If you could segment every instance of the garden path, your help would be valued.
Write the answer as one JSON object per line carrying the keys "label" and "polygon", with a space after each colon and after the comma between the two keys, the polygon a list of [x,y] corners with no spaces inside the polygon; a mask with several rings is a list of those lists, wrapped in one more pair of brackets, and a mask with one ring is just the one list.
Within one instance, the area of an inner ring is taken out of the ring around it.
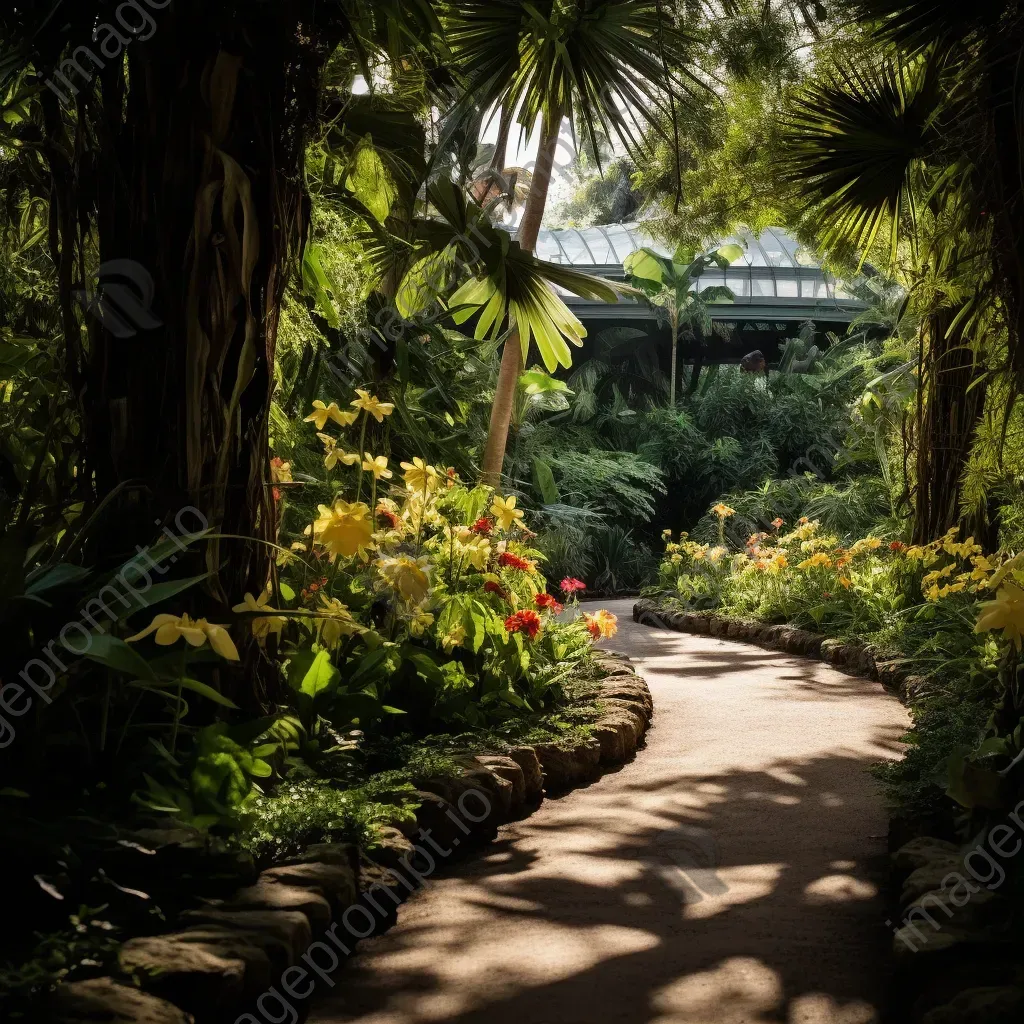
{"label": "garden path", "polygon": [[544,803],[531,818],[503,827],[494,846],[429,884],[402,908],[397,926],[362,946],[332,994],[312,1009],[311,1024],[769,1024],[868,1024],[879,1019],[886,988],[889,933],[879,889],[886,871],[885,807],[867,767],[898,752],[907,713],[876,684],[846,676],[818,662],[713,638],[684,635],[632,623],[630,600],[605,604],[620,616],[620,634],[606,646],[631,654],[655,697],[655,718],[645,747],[632,762],[590,786]]}

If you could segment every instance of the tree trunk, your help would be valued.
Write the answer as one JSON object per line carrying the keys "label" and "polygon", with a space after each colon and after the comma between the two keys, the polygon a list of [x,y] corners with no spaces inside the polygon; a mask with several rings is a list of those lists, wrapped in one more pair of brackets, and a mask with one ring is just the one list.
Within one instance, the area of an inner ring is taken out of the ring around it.
{"label": "tree trunk", "polygon": [[[512,411],[518,379],[523,369],[523,358],[518,330],[514,329],[505,342],[504,347],[481,472],[481,482],[497,487],[500,483]],[[518,234],[520,245],[525,251],[534,252],[545,209],[561,122],[561,112],[555,111],[545,116],[532,183]]]}
{"label": "tree trunk", "polygon": [[[67,371],[80,397],[88,473],[99,497],[115,495],[93,540],[92,556],[111,557],[149,543],[165,523],[178,532],[209,522],[212,531],[251,539],[209,539],[205,549],[206,595],[196,611],[218,617],[247,590],[258,593],[272,566],[267,541],[276,531],[276,513],[269,487],[268,428],[278,316],[288,276],[304,241],[309,209],[303,186],[305,127],[316,111],[320,69],[333,46],[298,30],[312,10],[307,3],[248,6],[242,21],[234,3],[180,0],[160,14],[153,36],[131,42],[124,60],[112,61],[75,94],[76,117],[69,119],[52,91],[42,91],[53,185],[53,247],[66,323]],[[126,331],[109,313],[113,292],[98,297],[102,314],[86,318],[87,344],[83,344],[72,304],[95,250],[102,271],[114,261],[131,261],[126,275],[138,299]],[[235,700],[250,707],[259,697],[248,679],[238,678]],[[57,36],[48,61],[58,64],[64,38]]]}
{"label": "tree trunk", "polygon": [[957,306],[938,310],[927,317],[922,326],[922,353],[918,408],[914,540],[918,544],[926,544],[962,522],[961,510],[962,476],[984,408],[985,388],[978,386],[971,387],[980,372],[974,353],[959,327],[950,328],[962,307]]}
{"label": "tree trunk", "polygon": [[671,366],[670,389],[670,406],[673,410],[676,405],[676,396],[678,365],[678,320],[674,315],[671,320]]}
{"label": "tree trunk", "polygon": [[501,107],[498,134],[490,165],[491,169],[499,172],[503,171],[507,164],[507,154],[509,138],[515,110],[507,100]]}

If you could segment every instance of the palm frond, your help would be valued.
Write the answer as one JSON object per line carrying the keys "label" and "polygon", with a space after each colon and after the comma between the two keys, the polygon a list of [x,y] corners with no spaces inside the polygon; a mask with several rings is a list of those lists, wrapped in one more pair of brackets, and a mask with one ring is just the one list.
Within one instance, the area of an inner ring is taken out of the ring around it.
{"label": "palm frond", "polygon": [[876,65],[847,66],[826,83],[809,85],[795,101],[783,129],[784,156],[780,160],[784,176],[815,206],[813,218],[826,249],[847,243],[863,251],[870,247],[887,218],[891,226],[891,248],[895,250],[897,228],[905,217],[916,223],[913,174],[938,138],[937,120],[947,102],[946,58],[934,52],[905,65],[888,58]]}

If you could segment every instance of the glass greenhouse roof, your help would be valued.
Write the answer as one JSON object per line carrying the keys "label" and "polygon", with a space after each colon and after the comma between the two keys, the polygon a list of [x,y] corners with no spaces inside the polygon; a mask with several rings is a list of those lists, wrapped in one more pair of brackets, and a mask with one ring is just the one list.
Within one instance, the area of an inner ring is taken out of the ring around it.
{"label": "glass greenhouse roof", "polygon": [[[859,304],[848,288],[823,269],[818,261],[784,230],[772,227],[757,235],[745,230],[723,239],[717,244],[738,243],[745,253],[726,270],[711,270],[701,277],[698,286],[727,285],[733,292],[738,302],[804,301],[823,302],[842,300]],[[608,277],[622,277],[622,263],[632,251],[646,246],[666,257],[672,251],[645,233],[634,222],[577,229],[540,230],[536,254],[541,259]]]}

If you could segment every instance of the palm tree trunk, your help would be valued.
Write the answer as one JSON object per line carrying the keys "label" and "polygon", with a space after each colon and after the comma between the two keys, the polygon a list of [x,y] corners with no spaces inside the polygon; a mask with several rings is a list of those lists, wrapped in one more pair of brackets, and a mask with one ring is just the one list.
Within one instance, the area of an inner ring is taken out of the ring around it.
{"label": "palm tree trunk", "polygon": [[962,521],[960,510],[963,472],[970,453],[977,426],[984,412],[985,387],[972,386],[981,371],[975,356],[960,329],[950,327],[962,308],[955,306],[941,309],[927,317],[922,327],[923,360],[918,407],[914,542],[920,544],[928,543]]}
{"label": "palm tree trunk", "polygon": [[[517,382],[524,365],[518,330],[513,328],[504,347],[481,472],[481,482],[497,487],[500,483]],[[520,245],[525,251],[534,252],[545,209],[561,122],[561,111],[553,111],[545,115],[532,183],[518,234]]]}
{"label": "palm tree trunk", "polygon": [[508,144],[513,118],[514,110],[510,102],[506,101],[501,107],[498,134],[490,165],[492,169],[500,172],[506,167]]}
{"label": "palm tree trunk", "polygon": [[676,395],[678,364],[678,322],[677,318],[673,316],[671,320],[671,338],[672,342],[671,355],[670,401],[670,407],[674,409],[676,404]]}

